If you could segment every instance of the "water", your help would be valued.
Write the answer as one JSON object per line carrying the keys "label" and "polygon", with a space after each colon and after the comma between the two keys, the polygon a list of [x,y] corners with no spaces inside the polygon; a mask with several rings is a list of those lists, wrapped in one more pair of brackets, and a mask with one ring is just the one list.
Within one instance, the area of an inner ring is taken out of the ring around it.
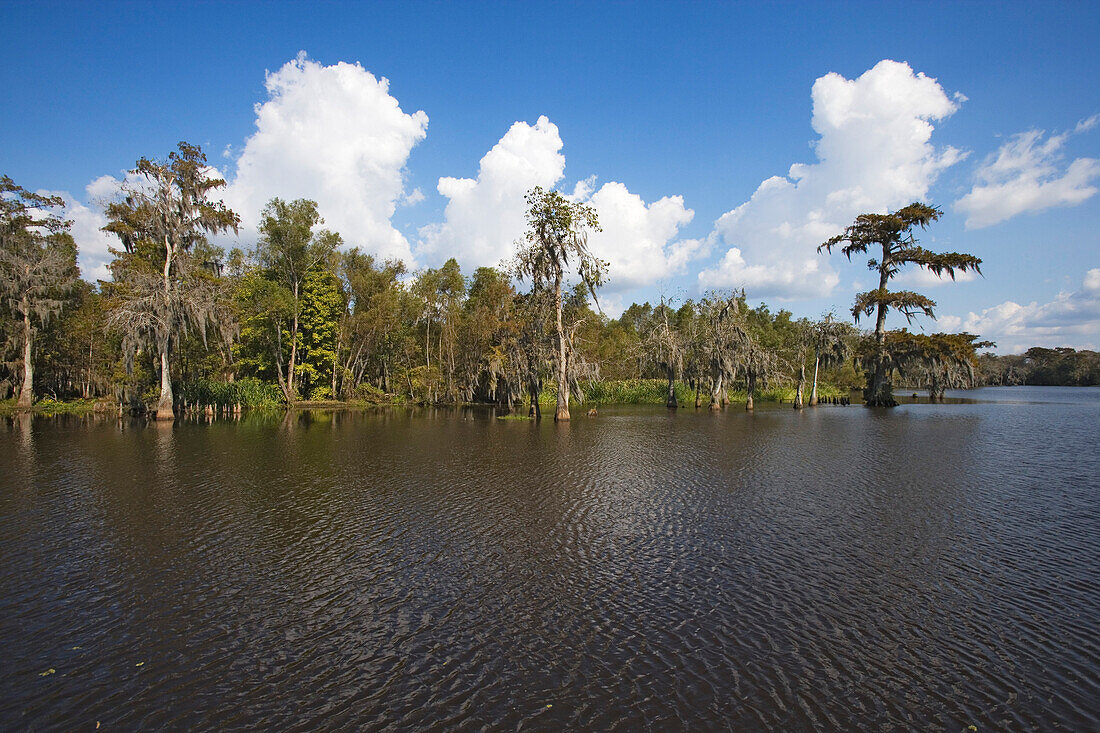
{"label": "water", "polygon": [[1100,725],[1100,389],[1012,389],[957,393],[967,404],[906,404],[892,411],[832,406],[808,410],[761,406],[755,414],[620,407],[564,425],[498,419],[484,410],[268,415],[203,424],[64,418],[0,421],[0,729],[184,729],[527,730],[966,729],[1096,730]]}

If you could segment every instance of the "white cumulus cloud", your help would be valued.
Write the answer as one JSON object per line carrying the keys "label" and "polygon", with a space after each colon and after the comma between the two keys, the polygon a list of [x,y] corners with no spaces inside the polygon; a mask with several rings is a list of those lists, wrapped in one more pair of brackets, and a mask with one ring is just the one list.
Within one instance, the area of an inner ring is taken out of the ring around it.
{"label": "white cumulus cloud", "polygon": [[647,205],[641,197],[630,192],[623,183],[609,181],[592,194],[581,198],[596,209],[602,231],[589,235],[589,246],[594,255],[610,263],[608,290],[617,291],[649,284],[683,270],[687,262],[699,255],[703,247],[703,241],[693,239],[673,241],[681,227],[689,223],[695,212],[685,207],[682,195],[667,196]]}
{"label": "white cumulus cloud", "polygon": [[268,100],[256,106],[256,131],[247,139],[237,161],[236,171],[222,197],[242,218],[242,240],[251,243],[262,207],[275,196],[285,199],[308,198],[316,201],[326,228],[339,232],[347,243],[385,257],[399,257],[411,262],[409,242],[390,222],[398,203],[418,201],[416,193],[404,194],[404,169],[412,148],[425,137],[429,117],[422,111],[406,114],[391,94],[387,78],[378,78],[358,64],[341,62],[327,67],[309,59],[302,53],[275,72],[267,74],[265,84]]}
{"label": "white cumulus cloud", "polygon": [[515,122],[495,146],[482,157],[476,179],[447,177],[439,178],[438,193],[448,198],[443,222],[426,225],[419,230],[420,240],[417,251],[431,259],[456,258],[465,269],[497,265],[514,252],[513,242],[522,237],[525,229],[525,193],[534,186],[551,187],[563,178],[566,161],[560,151],[563,145],[557,126],[542,115],[533,126],[521,121]]}
{"label": "white cumulus cloud", "polygon": [[87,204],[80,201],[65,191],[39,192],[62,197],[65,204],[64,217],[72,222],[70,232],[77,246],[79,265],[83,279],[93,283],[99,280],[111,280],[111,275],[108,264],[114,259],[108,248],[120,248],[121,244],[116,236],[100,230],[108,223],[104,211],[105,203],[116,196],[120,189],[121,181],[109,175],[104,175],[94,180],[85,187]]}
{"label": "white cumulus cloud", "polygon": [[[482,157],[476,179],[440,177],[437,191],[448,199],[443,221],[422,227],[416,254],[435,261],[454,256],[465,269],[496,265],[510,257],[526,229],[526,192],[535,186],[551,188],[563,180],[565,165],[559,128],[542,115],[533,126],[521,121],[514,123],[496,145]],[[648,204],[620,182],[610,181],[596,189],[594,176],[577,182],[570,197],[594,207],[603,231],[590,233],[589,245],[594,255],[610,263],[608,290],[612,292],[651,283],[674,272],[682,271],[686,263],[701,252],[703,242],[696,240],[674,240],[680,228],[692,220],[694,212],[685,206],[682,196],[667,196]]]}
{"label": "white cumulus cloud", "polygon": [[[422,110],[407,115],[389,92],[389,80],[376,77],[359,65],[342,62],[326,67],[300,54],[277,71],[266,75],[265,83],[268,99],[255,107],[256,129],[240,149],[235,175],[227,175],[211,166],[207,175],[228,179],[228,186],[220,191],[221,198],[242,217],[240,240],[246,247],[254,243],[261,209],[274,196],[289,200],[307,198],[316,201],[326,228],[341,233],[346,243],[384,257],[399,257],[412,264],[412,253],[406,239],[390,222],[397,205],[413,205],[425,199],[419,188],[406,193],[404,182],[405,165],[412,148],[426,136],[428,117]],[[78,244],[80,265],[86,280],[108,279],[109,246],[119,247],[117,239],[98,230],[106,223],[102,205],[117,194],[121,181],[104,175],[88,184],[86,205],[65,192],[66,216],[74,221],[73,234]],[[227,145],[226,154],[236,147]]]}
{"label": "white cumulus cloud", "polygon": [[1007,301],[977,313],[971,311],[965,318],[947,317],[939,319],[941,324],[961,324],[964,330],[995,341],[1000,352],[1020,352],[1032,346],[1068,346],[1093,349],[1100,348],[1100,268],[1094,268],[1085,272],[1080,290],[1059,293],[1054,299],[1046,303],[1033,302],[1026,304]]}
{"label": "white cumulus cloud", "polygon": [[1032,130],[1015,135],[984,161],[976,173],[977,181],[971,191],[955,202],[955,209],[967,215],[966,227],[971,229],[991,226],[1023,213],[1036,213],[1051,208],[1077,205],[1096,194],[1098,188],[1091,183],[1100,175],[1100,160],[1084,157],[1075,159],[1066,168],[1061,166],[1061,152],[1069,135],[1092,130],[1100,119],[1099,115],[1079,122],[1072,132],[1049,136],[1040,130]]}
{"label": "white cumulus cloud", "polygon": [[934,78],[913,71],[909,65],[885,59],[854,80],[832,72],[816,80],[812,90],[813,111],[812,125],[819,138],[815,145],[817,163],[792,165],[786,176],[774,176],[762,182],[749,200],[723,215],[716,223],[710,240],[730,247],[717,265],[698,274],[703,287],[747,287],[755,297],[797,298],[827,295],[840,280],[825,256],[817,254],[816,246],[844,229],[859,213],[885,212],[924,198],[940,172],[966,156],[952,147],[937,149],[930,143],[934,122],[953,114],[961,97],[950,98]]}

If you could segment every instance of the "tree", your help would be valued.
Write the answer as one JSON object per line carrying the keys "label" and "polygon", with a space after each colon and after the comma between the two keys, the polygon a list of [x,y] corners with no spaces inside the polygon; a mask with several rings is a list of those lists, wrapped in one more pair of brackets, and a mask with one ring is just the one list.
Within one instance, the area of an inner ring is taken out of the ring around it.
{"label": "tree", "polygon": [[341,282],[327,262],[322,262],[309,270],[302,285],[300,312],[300,358],[297,368],[297,376],[303,396],[311,400],[334,399],[338,390],[341,320],[346,311],[347,305]]}
{"label": "tree", "polygon": [[123,185],[120,199],[109,204],[106,211],[109,222],[103,229],[118,235],[126,251],[112,263],[112,271],[119,285],[109,322],[124,332],[124,347],[131,355],[144,343],[152,343],[160,356],[160,396],[155,413],[158,419],[173,418],[173,395],[169,361],[171,340],[193,327],[205,336],[207,325],[224,323],[220,293],[203,276],[205,263],[189,256],[195,246],[206,241],[206,235],[238,229],[239,217],[222,202],[209,199],[211,192],[226,185],[223,179],[211,177],[202,148],[181,141],[164,162],[141,158],[131,172],[131,181]]}
{"label": "tree", "polygon": [[846,339],[847,333],[852,327],[836,321],[832,312],[824,315],[822,319],[811,326],[812,347],[814,352],[814,371],[809,406],[816,406],[818,402],[818,382],[819,370],[822,366],[826,368],[841,364],[848,356],[848,343]]}
{"label": "tree", "polygon": [[885,347],[886,317],[890,308],[901,312],[910,322],[918,312],[933,318],[935,302],[921,294],[909,291],[890,291],[886,288],[890,280],[908,263],[927,269],[938,276],[946,273],[954,280],[956,272],[972,270],[980,274],[981,260],[973,255],[952,252],[934,253],[919,246],[913,232],[914,226],[923,229],[941,217],[942,210],[920,203],[913,203],[895,212],[887,214],[862,214],[841,234],[833,237],[817,248],[829,251],[845,242],[840,251],[850,260],[854,254],[866,253],[869,249],[881,247],[881,258],[868,260],[868,268],[880,275],[878,288],[857,295],[851,311],[857,324],[862,315],[876,314],[873,348],[863,365],[868,377],[864,402],[869,406],[895,406]]}
{"label": "tree", "polygon": [[699,362],[709,366],[710,392],[710,410],[718,410],[728,403],[726,388],[736,377],[736,357],[747,337],[743,324],[743,312],[745,308],[745,293],[717,292],[707,292],[699,304],[701,322],[700,335]]}
{"label": "tree", "polygon": [[[795,356],[798,367],[798,373],[795,398],[793,408],[802,409],[804,405],[804,392],[806,377],[806,359],[809,352],[813,349],[814,341],[814,325],[806,319],[801,319],[794,324],[796,329]],[[816,363],[815,372],[814,388],[816,388]]]}
{"label": "tree", "polygon": [[344,372],[351,375],[351,386],[357,387],[372,366],[380,389],[389,393],[391,372],[405,328],[403,308],[408,296],[399,279],[406,273],[405,265],[400,260],[389,260],[378,266],[372,256],[353,248],[341,256],[341,272],[350,301],[350,315],[346,322],[344,339],[347,350]]}
{"label": "tree", "polygon": [[534,187],[526,196],[528,207],[526,218],[530,228],[526,235],[526,246],[521,246],[515,261],[515,272],[521,278],[531,278],[533,291],[549,289],[555,314],[556,343],[554,357],[557,394],[555,421],[569,420],[569,380],[568,376],[569,346],[563,323],[562,284],[571,258],[576,262],[576,271],[595,299],[595,290],[603,285],[608,263],[597,259],[587,247],[588,231],[601,231],[595,210],[590,206],[569,201],[560,192]]}
{"label": "tree", "polygon": [[324,230],[314,233],[313,228],[323,223],[314,201],[303,199],[288,202],[275,197],[263,208],[259,230],[261,235],[256,246],[255,257],[269,278],[287,291],[290,308],[287,328],[290,352],[285,368],[282,338],[282,322],[278,326],[280,333],[273,339],[278,379],[288,402],[293,402],[297,395],[295,386],[299,345],[299,322],[302,304],[302,288],[308,274],[314,268],[331,257],[341,243],[340,235]]}
{"label": "tree", "polygon": [[974,385],[977,360],[976,349],[996,346],[992,341],[978,341],[978,336],[967,333],[937,333],[930,335],[914,333],[903,330],[887,332],[886,347],[889,363],[905,377],[914,378],[928,388],[930,402],[943,402],[945,390],[949,388],[967,388]]}
{"label": "tree", "polygon": [[480,267],[475,271],[470,284],[462,321],[462,345],[463,365],[460,370],[464,386],[464,398],[469,401],[476,398],[500,403],[510,410],[515,399],[519,397],[523,377],[516,371],[517,363],[515,353],[517,348],[518,326],[515,310],[515,291],[506,274],[493,267]]}
{"label": "tree", "polygon": [[754,409],[755,394],[758,387],[766,389],[771,383],[782,378],[792,365],[780,355],[781,351],[797,350],[798,328],[792,321],[790,311],[782,310],[772,315],[766,304],[762,303],[755,309],[739,309],[737,316],[742,328],[735,353],[745,378],[746,400],[745,409],[749,411]]}
{"label": "tree", "polygon": [[21,320],[22,383],[16,405],[20,408],[29,408],[33,402],[34,362],[34,341],[37,330],[61,310],[79,280],[75,244],[67,229],[72,225],[51,210],[64,206],[62,198],[44,196],[30,192],[15,184],[11,178],[5,175],[0,177],[0,295],[8,309]]}
{"label": "tree", "polygon": [[662,295],[660,306],[653,310],[649,323],[644,326],[645,330],[642,343],[643,353],[667,379],[666,407],[673,409],[678,407],[673,381],[683,373],[684,351],[683,337],[676,326],[675,318],[670,323],[671,308]]}
{"label": "tree", "polygon": [[[455,258],[449,258],[440,269],[426,269],[420,272],[411,289],[421,305],[421,319],[424,324],[424,343],[425,371],[429,384],[429,399],[434,402],[438,394],[435,383],[439,375],[446,375],[446,396],[451,399],[455,398],[454,382],[455,360],[455,348],[457,336],[457,321],[459,317],[459,304],[466,294],[465,281]],[[435,343],[431,341],[433,323],[437,326]],[[436,357],[436,368],[432,370],[432,353],[434,349]]]}

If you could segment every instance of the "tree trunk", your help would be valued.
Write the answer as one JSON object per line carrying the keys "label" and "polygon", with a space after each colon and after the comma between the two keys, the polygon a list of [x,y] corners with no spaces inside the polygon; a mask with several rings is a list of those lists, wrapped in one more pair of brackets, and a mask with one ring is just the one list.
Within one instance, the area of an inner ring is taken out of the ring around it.
{"label": "tree trunk", "polygon": [[426,367],[430,369],[430,317],[426,319],[425,350]]}
{"label": "tree trunk", "polygon": [[892,391],[892,384],[888,377],[884,357],[881,353],[876,356],[875,363],[869,374],[868,384],[864,391],[865,402],[867,406],[888,407],[895,407],[897,403],[893,398]]}
{"label": "tree trunk", "polygon": [[[873,367],[869,370],[868,381],[864,394],[866,406],[893,407],[897,404],[892,395],[892,385],[887,374],[885,354],[885,326],[887,310],[885,304],[880,302],[877,308],[877,313],[875,333],[876,350]],[[883,271],[880,276],[879,292],[884,292],[888,281],[887,273]],[[886,250],[884,245],[883,260],[883,268],[887,255]]]}
{"label": "tree trunk", "polygon": [[747,398],[745,407],[746,411],[754,411],[754,399],[753,394],[755,390],[756,382],[756,378],[754,373],[748,373],[746,377]]}
{"label": "tree trunk", "polygon": [[[169,366],[169,344],[171,336],[171,324],[166,325],[167,332],[162,337],[160,347],[161,375],[161,389],[154,419],[161,420],[170,420],[174,418],[173,410],[174,402]],[[170,301],[171,284],[170,277],[173,249],[166,234],[165,238],[166,256],[163,273],[166,304]]]}
{"label": "tree trunk", "polygon": [[796,389],[794,408],[799,409],[803,408],[803,395],[805,383],[805,364],[801,362],[799,372],[799,377]]}
{"label": "tree trunk", "polygon": [[721,398],[723,377],[720,372],[716,377],[712,377],[712,389],[710,405],[710,410],[718,410],[722,408]]}
{"label": "tree trunk", "polygon": [[667,369],[668,379],[668,394],[666,402],[666,407],[672,409],[678,408],[677,398],[675,394],[673,372],[671,368]]}
{"label": "tree trunk", "polygon": [[22,409],[29,409],[33,403],[33,362],[32,358],[33,352],[33,332],[31,326],[29,311],[29,306],[26,296],[21,302],[24,326],[23,379],[16,407]]}
{"label": "tree trunk", "polygon": [[942,403],[944,400],[945,387],[943,382],[939,379],[935,369],[933,369],[931,382],[929,388],[929,401],[933,403]]}
{"label": "tree trunk", "polygon": [[537,421],[541,420],[541,408],[538,401],[539,392],[541,391],[541,386],[536,379],[529,384],[530,402],[529,417]]}
{"label": "tree trunk", "polygon": [[555,275],[554,292],[556,319],[556,327],[558,343],[557,364],[557,402],[554,422],[570,420],[569,405],[569,388],[567,376],[567,348],[563,324],[563,305],[561,287],[561,275]]}
{"label": "tree trunk", "polygon": [[89,343],[87,367],[84,376],[84,380],[82,380],[82,396],[85,400],[90,396],[92,377],[92,367],[93,361],[92,357],[93,349],[93,344],[90,340]]}
{"label": "tree trunk", "polygon": [[173,407],[173,394],[169,368],[169,339],[164,339],[160,350],[161,374],[161,391],[155,414],[155,420],[174,420]]}
{"label": "tree trunk", "polygon": [[284,374],[284,366],[282,360],[281,327],[281,323],[277,323],[275,331],[276,337],[275,345],[273,349],[273,355],[276,365],[276,370],[277,380],[280,388],[283,392],[288,406],[293,402],[293,396],[287,383]]}
{"label": "tree trunk", "polygon": [[292,341],[291,348],[291,353],[286,381],[287,385],[287,400],[289,405],[295,398],[295,377],[297,344],[299,309],[299,301],[298,297],[299,285],[296,279],[293,286],[294,308],[292,320],[291,337]]}
{"label": "tree trunk", "polygon": [[812,407],[818,405],[818,372],[820,359],[820,355],[815,352],[815,360],[814,373],[810,399],[808,404]]}

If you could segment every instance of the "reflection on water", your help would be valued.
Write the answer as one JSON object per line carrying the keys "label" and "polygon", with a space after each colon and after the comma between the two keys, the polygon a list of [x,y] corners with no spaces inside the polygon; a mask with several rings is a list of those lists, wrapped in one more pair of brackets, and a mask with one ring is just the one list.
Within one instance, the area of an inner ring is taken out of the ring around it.
{"label": "reflection on water", "polygon": [[710,411],[601,408],[600,416],[563,425],[499,419],[487,410],[259,413],[236,420],[164,423],[70,418],[7,420],[0,432],[0,729],[74,728],[99,722],[125,728],[426,728],[694,730],[721,728],[1096,729],[1098,722],[1100,453],[1096,431],[1100,389],[1070,401],[1024,390],[1006,402],[903,406],[891,412],[851,407]]}

